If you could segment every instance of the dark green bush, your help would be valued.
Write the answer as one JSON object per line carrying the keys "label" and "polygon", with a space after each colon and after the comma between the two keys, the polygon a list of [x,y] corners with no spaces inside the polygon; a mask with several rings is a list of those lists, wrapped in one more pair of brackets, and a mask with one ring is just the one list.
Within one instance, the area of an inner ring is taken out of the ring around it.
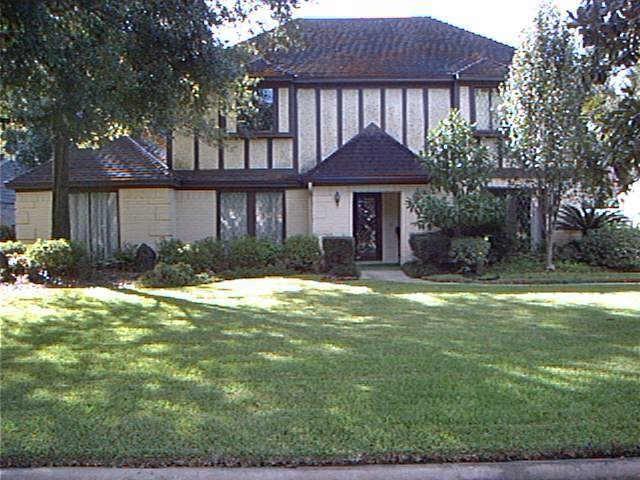
{"label": "dark green bush", "polygon": [[228,260],[230,269],[253,268],[258,268],[272,266],[278,262],[282,250],[282,246],[263,239],[259,239],[252,237],[243,237],[232,242],[229,246],[229,253]]}
{"label": "dark green bush", "polygon": [[313,236],[299,235],[286,238],[282,251],[282,260],[285,267],[298,272],[310,272],[316,270],[318,264],[321,257],[321,253],[318,238]]}
{"label": "dark green bush", "polygon": [[54,280],[60,278],[67,278],[80,275],[89,265],[89,258],[85,247],[80,243],[63,239],[55,240],[38,240],[27,248],[25,255],[31,262],[35,262],[39,267],[47,280]]}
{"label": "dark green bush", "polygon": [[487,238],[481,237],[461,237],[452,240],[449,255],[454,264],[458,266],[459,270],[463,273],[476,273],[480,274],[484,273],[490,248],[490,244]]}
{"label": "dark green bush", "polygon": [[622,225],[603,227],[589,232],[580,242],[580,247],[583,258],[587,263],[619,270],[640,270],[640,229]]}
{"label": "dark green bush", "polygon": [[359,274],[355,262],[355,243],[353,237],[323,237],[322,242],[322,247],[324,254],[324,270],[329,274],[338,277],[357,277]]}
{"label": "dark green bush", "polygon": [[190,264],[190,256],[191,246],[177,239],[164,239],[159,242],[157,246],[158,261],[167,264],[172,264],[183,263]]}
{"label": "dark green bush", "polygon": [[409,243],[413,253],[416,258],[425,264],[429,263],[437,266],[446,264],[449,260],[448,255],[451,243],[451,239],[447,236],[440,232],[431,232],[427,233],[415,233],[410,235]]}
{"label": "dark green bush", "polygon": [[556,250],[555,257],[558,261],[567,261],[571,262],[582,261],[583,257],[581,247],[581,240],[572,240],[562,245],[556,246]]}
{"label": "dark green bush", "polygon": [[521,243],[514,233],[510,232],[503,228],[501,230],[489,236],[490,248],[488,256],[488,263],[494,264],[516,253],[521,245]]}
{"label": "dark green bush", "polygon": [[229,268],[229,261],[225,246],[223,242],[212,238],[207,238],[195,242],[191,245],[191,249],[188,255],[189,261],[193,269],[197,272],[211,271],[218,272],[225,270]]}
{"label": "dark green bush", "polygon": [[414,278],[420,278],[438,273],[441,273],[441,269],[435,265],[431,263],[426,263],[419,260],[413,260],[403,264],[401,267],[402,271],[408,276]]}
{"label": "dark green bush", "polygon": [[0,242],[5,242],[15,240],[15,228],[11,226],[2,224],[0,224]]}
{"label": "dark green bush", "polygon": [[185,263],[170,264],[159,262],[154,269],[147,272],[140,277],[139,282],[142,286],[147,287],[161,288],[166,287],[179,287],[198,284],[206,282],[209,278],[205,275],[197,275],[191,266]]}
{"label": "dark green bush", "polygon": [[136,262],[136,256],[138,245],[134,244],[125,244],[125,245],[113,253],[113,260],[118,268],[128,271],[134,271],[137,269]]}

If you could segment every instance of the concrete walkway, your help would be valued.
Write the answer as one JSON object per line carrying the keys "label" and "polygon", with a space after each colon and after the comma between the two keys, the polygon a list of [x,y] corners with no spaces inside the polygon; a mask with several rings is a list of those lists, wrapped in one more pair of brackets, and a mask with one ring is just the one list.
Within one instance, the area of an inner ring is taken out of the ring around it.
{"label": "concrete walkway", "polygon": [[143,469],[77,467],[69,468],[6,469],[0,472],[1,480],[272,480],[475,480],[636,480],[640,479],[640,458],[608,459],[541,461],[522,461],[497,463],[436,464],[428,465],[381,465],[341,467],[261,468],[177,468]]}
{"label": "concrete walkway", "polygon": [[419,279],[409,277],[399,268],[383,268],[377,269],[374,267],[361,267],[361,279],[366,280],[373,280],[388,281],[404,283],[427,283],[426,281]]}

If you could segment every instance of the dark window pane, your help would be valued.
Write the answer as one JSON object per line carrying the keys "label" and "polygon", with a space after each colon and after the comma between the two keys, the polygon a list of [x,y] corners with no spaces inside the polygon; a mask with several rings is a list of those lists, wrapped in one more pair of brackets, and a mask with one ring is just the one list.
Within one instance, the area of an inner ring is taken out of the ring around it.
{"label": "dark window pane", "polygon": [[239,117],[240,122],[247,128],[253,131],[272,131],[274,128],[275,109],[274,100],[274,89],[270,88],[263,88],[256,91],[254,100],[255,110],[249,113],[241,113]]}

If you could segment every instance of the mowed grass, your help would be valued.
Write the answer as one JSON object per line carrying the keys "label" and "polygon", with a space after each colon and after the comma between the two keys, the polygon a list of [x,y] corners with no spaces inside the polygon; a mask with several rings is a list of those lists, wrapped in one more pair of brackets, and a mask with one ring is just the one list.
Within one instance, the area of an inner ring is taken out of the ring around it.
{"label": "mowed grass", "polygon": [[66,464],[250,464],[481,458],[529,458],[541,455],[596,455],[640,451],[640,287],[631,285],[589,286],[500,286],[396,284],[379,282],[327,283],[310,279],[264,278],[232,281],[176,290],[45,289],[0,291],[0,315],[2,319],[2,419],[1,460],[3,465]]}

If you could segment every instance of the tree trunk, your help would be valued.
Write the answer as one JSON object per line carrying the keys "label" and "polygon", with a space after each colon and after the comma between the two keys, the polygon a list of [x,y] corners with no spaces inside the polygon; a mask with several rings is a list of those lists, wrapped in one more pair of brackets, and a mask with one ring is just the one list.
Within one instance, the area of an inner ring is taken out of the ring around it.
{"label": "tree trunk", "polygon": [[61,238],[66,239],[70,239],[69,189],[69,160],[68,156],[69,146],[69,139],[63,134],[57,134],[55,138],[53,165],[53,188],[52,211],[52,229],[51,236],[55,239]]}
{"label": "tree trunk", "polygon": [[555,271],[555,266],[553,262],[554,252],[553,237],[554,233],[555,221],[554,209],[555,201],[553,193],[548,193],[545,197],[545,223],[546,255],[546,270],[551,271]]}

